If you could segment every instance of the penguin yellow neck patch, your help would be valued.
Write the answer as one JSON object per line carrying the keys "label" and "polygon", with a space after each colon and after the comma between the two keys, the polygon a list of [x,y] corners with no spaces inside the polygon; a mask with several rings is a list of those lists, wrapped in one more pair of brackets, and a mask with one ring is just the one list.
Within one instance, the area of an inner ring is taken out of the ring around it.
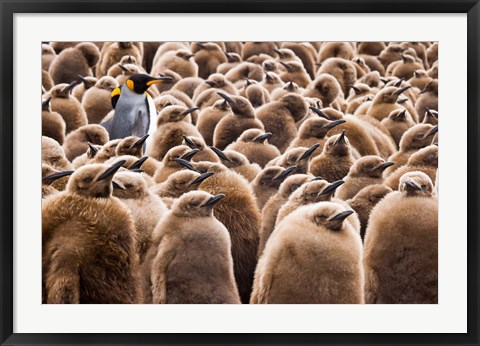
{"label": "penguin yellow neck patch", "polygon": [[126,83],[128,88],[132,91],[134,91],[134,82],[132,80],[128,79]]}

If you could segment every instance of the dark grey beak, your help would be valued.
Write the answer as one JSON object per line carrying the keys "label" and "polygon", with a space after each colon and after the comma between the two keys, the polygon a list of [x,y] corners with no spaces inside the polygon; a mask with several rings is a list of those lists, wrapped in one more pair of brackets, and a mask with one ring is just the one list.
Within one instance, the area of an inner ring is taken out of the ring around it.
{"label": "dark grey beak", "polygon": [[183,136],[183,137],[186,143],[189,147],[193,149],[197,148],[195,144],[188,136],[184,135]]}
{"label": "dark grey beak", "polygon": [[179,158],[174,158],[173,160],[177,162],[181,165],[185,167],[190,170],[195,171],[194,167],[186,160]]}
{"label": "dark grey beak", "polygon": [[336,215],[330,219],[328,220],[331,221],[343,221],[349,216],[355,212],[352,210],[347,210],[349,211],[345,211]]}
{"label": "dark grey beak", "polygon": [[274,180],[278,180],[283,181],[283,180],[297,169],[297,166],[290,166],[282,171],[278,176],[274,178]]}
{"label": "dark grey beak", "polygon": [[378,166],[376,169],[382,170],[382,171],[389,167],[394,165],[396,163],[392,162],[388,162],[388,161]]}
{"label": "dark grey beak", "polygon": [[306,159],[308,159],[313,153],[313,152],[321,145],[317,143],[313,145],[301,155],[297,161],[297,162]]}
{"label": "dark grey beak", "polygon": [[399,95],[403,93],[405,91],[411,88],[411,86],[405,86],[407,87],[400,88],[392,94],[395,95]]}
{"label": "dark grey beak", "polygon": [[180,159],[187,161],[189,160],[196,154],[200,151],[199,149],[195,148],[181,156]]}
{"label": "dark grey beak", "polygon": [[115,163],[106,170],[105,171],[97,180],[98,181],[104,180],[114,175],[118,170],[118,169],[124,165],[126,161],[125,160],[121,160]]}
{"label": "dark grey beak", "polygon": [[432,136],[438,132],[438,125],[437,125],[429,131],[425,136],[425,138],[431,136]]}
{"label": "dark grey beak", "polygon": [[340,186],[345,183],[343,180],[340,180],[336,181],[327,186],[322,192],[321,195],[327,195],[332,193]]}
{"label": "dark grey beak", "polygon": [[140,169],[142,165],[149,157],[147,156],[141,158],[132,164],[129,168],[129,170],[136,169]]}
{"label": "dark grey beak", "polygon": [[230,104],[235,104],[235,102],[232,98],[225,94],[220,92],[217,92],[217,94],[227,101]]}
{"label": "dark grey beak", "polygon": [[230,161],[228,162],[232,161],[223,153],[223,151],[213,146],[210,146],[210,147],[216,154],[221,160]]}
{"label": "dark grey beak", "polygon": [[50,95],[49,97],[42,102],[42,110],[47,110],[48,108],[48,106],[52,98]]}
{"label": "dark grey beak", "polygon": [[334,146],[335,146],[341,142],[346,142],[345,139],[345,130],[342,131],[342,132],[336,140],[335,139]]}
{"label": "dark grey beak", "polygon": [[324,128],[331,129],[337,126],[346,122],[345,120],[341,119],[339,120],[332,121],[331,123],[330,123],[324,126],[326,127]]}
{"label": "dark grey beak", "polygon": [[323,118],[326,118],[324,119],[330,120],[326,114],[325,114],[319,109],[315,107],[311,106],[309,106],[309,109],[313,111],[318,115]]}
{"label": "dark grey beak", "polygon": [[97,154],[98,150],[96,147],[89,142],[88,143],[89,148],[93,155],[94,157]]}
{"label": "dark grey beak", "polygon": [[182,113],[182,115],[186,115],[185,116],[199,109],[199,107],[193,107],[189,109],[188,109]]}
{"label": "dark grey beak", "polygon": [[415,191],[419,191],[422,190],[420,186],[417,185],[417,184],[410,180],[406,180],[405,183],[406,186],[411,189]]}
{"label": "dark grey beak", "polygon": [[63,177],[68,176],[74,173],[74,171],[72,170],[67,170],[69,171],[64,171],[56,173],[55,173],[44,178],[43,181],[44,182],[48,184],[49,184],[58,179]]}
{"label": "dark grey beak", "polygon": [[197,177],[192,183],[191,181],[190,185],[198,185],[206,179],[214,174],[214,172],[206,172]]}
{"label": "dark grey beak", "polygon": [[149,136],[149,134],[146,134],[135,143],[133,144],[132,148],[136,148],[140,147],[141,148],[145,142],[146,140]]}
{"label": "dark grey beak", "polygon": [[254,139],[254,142],[259,143],[263,143],[264,141],[272,136],[272,134],[271,132],[267,132],[259,136]]}
{"label": "dark grey beak", "polygon": [[204,82],[212,87],[216,87],[217,84],[213,81],[208,80],[204,80],[206,81]]}
{"label": "dark grey beak", "polygon": [[203,205],[201,206],[204,207],[211,206],[217,203],[223,198],[226,196],[223,194],[217,194],[212,197]]}

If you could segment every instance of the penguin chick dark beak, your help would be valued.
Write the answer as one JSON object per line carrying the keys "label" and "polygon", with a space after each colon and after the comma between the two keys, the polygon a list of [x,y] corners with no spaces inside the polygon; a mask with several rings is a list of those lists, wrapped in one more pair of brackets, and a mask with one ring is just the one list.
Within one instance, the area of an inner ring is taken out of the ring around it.
{"label": "penguin chick dark beak", "polygon": [[339,120],[333,121],[325,126],[325,128],[330,129],[334,128],[335,127],[346,122],[346,120],[341,119]]}
{"label": "penguin chick dark beak", "polygon": [[265,77],[268,82],[272,82],[273,81],[273,77],[267,72],[265,72]]}
{"label": "penguin chick dark beak", "polygon": [[321,145],[317,143],[313,145],[301,155],[297,161],[298,162],[305,159],[308,159],[313,153],[313,152]]}
{"label": "penguin chick dark beak", "polygon": [[309,181],[317,181],[322,180],[324,179],[320,176],[318,176],[313,178]]}
{"label": "penguin chick dark beak", "polygon": [[85,76],[79,75],[78,76],[81,82],[86,83],[84,84],[88,84],[88,80],[87,80],[83,77]]}
{"label": "penguin chick dark beak", "polygon": [[438,132],[438,125],[437,125],[431,129],[425,136],[424,138],[426,138],[432,136]]}
{"label": "penguin chick dark beak", "polygon": [[74,171],[72,170],[67,170],[69,171],[64,171],[56,173],[53,174],[48,176],[43,179],[43,182],[47,184],[51,184],[54,181],[58,179],[63,177],[68,176],[74,173]]}
{"label": "penguin chick dark beak", "polygon": [[392,162],[388,162],[388,161],[378,166],[376,169],[384,171],[382,170],[384,170],[389,167],[394,165],[396,163]]}
{"label": "penguin chick dark beak", "polygon": [[333,145],[335,146],[339,144],[341,142],[342,142],[346,143],[345,138],[345,130],[343,130],[341,134],[339,136],[335,141]]}
{"label": "penguin chick dark beak", "polygon": [[293,172],[297,169],[297,166],[290,166],[282,171],[279,175],[274,178],[274,180],[278,180],[282,181]]}
{"label": "penguin chick dark beak", "polygon": [[193,149],[196,149],[197,148],[196,144],[188,137],[189,136],[183,135],[183,138],[188,146]]}
{"label": "penguin chick dark beak", "polygon": [[396,91],[391,95],[393,95],[397,96],[401,94],[405,91],[411,88],[410,84],[409,86],[408,86],[401,88],[397,89],[397,91]]}
{"label": "penguin chick dark beak", "polygon": [[315,107],[311,106],[309,106],[310,111],[311,110],[321,117],[326,119],[329,120],[330,120],[325,113],[324,113],[319,109]]}
{"label": "penguin chick dark beak", "polygon": [[136,173],[143,173],[146,172],[142,169],[129,169],[129,171]]}
{"label": "penguin chick dark beak", "polygon": [[235,101],[227,95],[223,93],[219,92],[217,92],[217,94],[227,101],[230,104],[235,104]]}
{"label": "penguin chick dark beak", "polygon": [[398,114],[395,118],[395,120],[400,121],[406,119],[406,109],[403,110],[403,111]]}
{"label": "penguin chick dark beak", "polygon": [[222,150],[218,149],[217,147],[211,146],[210,147],[216,154],[221,160],[230,161],[228,162],[232,161],[224,154]]}
{"label": "penguin chick dark beak", "polygon": [[411,180],[406,180],[404,183],[407,187],[408,188],[415,191],[419,191],[422,190],[420,186],[419,186]]}
{"label": "penguin chick dark beak", "polygon": [[397,100],[397,103],[400,104],[406,103],[406,102],[410,99],[407,98],[403,99]]}
{"label": "penguin chick dark beak", "polygon": [[254,142],[259,143],[264,143],[264,141],[272,136],[272,134],[271,132],[267,132],[259,136],[257,136],[254,140]]}
{"label": "penguin chick dark beak", "polygon": [[125,190],[125,187],[122,186],[114,181],[112,181],[113,188],[116,189]]}
{"label": "penguin chick dark beak", "polygon": [[360,89],[354,86],[351,86],[351,89],[354,90],[355,94],[357,94],[357,95],[361,93]]}
{"label": "penguin chick dark beak", "polygon": [[279,49],[276,48],[272,50],[275,52],[281,57],[283,54]]}
{"label": "penguin chick dark beak", "polygon": [[195,54],[187,54],[189,55],[185,55],[185,59],[187,60],[195,56]]}
{"label": "penguin chick dark beak", "polygon": [[246,85],[247,87],[253,83],[248,79],[248,78],[247,76],[245,79]]}
{"label": "penguin chick dark beak", "polygon": [[123,71],[128,72],[128,70],[124,65],[119,63],[118,65]]}
{"label": "penguin chick dark beak", "polygon": [[79,82],[78,80],[74,80],[76,81],[72,81],[69,85],[62,89],[62,92],[68,91],[68,93],[72,93],[71,92],[76,85],[80,83]]}
{"label": "penguin chick dark beak", "polygon": [[187,161],[189,160],[196,154],[200,151],[198,148],[195,148],[181,156],[180,159]]}
{"label": "penguin chick dark beak", "polygon": [[177,162],[181,165],[185,167],[190,170],[195,171],[196,171],[192,165],[186,160],[179,158],[174,158],[173,160]]}
{"label": "penguin chick dark beak", "polygon": [[285,67],[288,72],[293,72],[293,71],[292,67],[289,64],[282,61],[280,61],[280,65],[281,64]]}
{"label": "penguin chick dark beak", "polygon": [[205,80],[205,83],[212,87],[216,87],[217,85],[217,83],[213,81],[209,80]]}
{"label": "penguin chick dark beak", "polygon": [[192,185],[198,185],[206,179],[214,174],[214,172],[206,172],[202,174],[189,184]]}
{"label": "penguin chick dark beak", "polygon": [[426,107],[426,111],[425,116],[428,117],[426,116],[431,117],[436,119],[438,118],[437,115],[434,114],[431,109],[430,109]]}
{"label": "penguin chick dark beak", "polygon": [[336,215],[329,219],[329,221],[339,221],[343,222],[347,217],[354,213],[354,211],[352,210],[348,210],[343,212],[342,212]]}
{"label": "penguin chick dark beak", "polygon": [[141,158],[132,164],[129,168],[129,170],[138,169],[140,169],[142,165],[149,157],[147,156]]}
{"label": "penguin chick dark beak", "polygon": [[42,110],[43,110],[48,107],[49,104],[52,98],[51,96],[47,96],[49,97],[43,101],[42,104]]}
{"label": "penguin chick dark beak", "polygon": [[88,143],[89,148],[93,155],[94,157],[97,154],[98,150],[96,147],[89,142]]}
{"label": "penguin chick dark beak", "polygon": [[149,134],[147,134],[145,135],[132,145],[132,148],[141,148],[145,142],[146,140],[149,136]]}
{"label": "penguin chick dark beak", "polygon": [[97,182],[103,180],[107,179],[114,176],[113,175],[118,171],[118,169],[124,165],[126,161],[125,160],[121,160],[115,163],[103,172],[97,180],[96,179]]}
{"label": "penguin chick dark beak", "polygon": [[327,186],[321,193],[321,195],[326,195],[334,193],[336,189],[340,186],[345,183],[343,180],[339,180],[337,181],[336,181]]}
{"label": "penguin chick dark beak", "polygon": [[195,111],[199,109],[199,107],[194,107],[190,108],[183,112],[182,115],[186,116],[187,115],[194,112]]}
{"label": "penguin chick dark beak", "polygon": [[210,198],[206,203],[201,206],[203,207],[207,207],[212,206],[217,203],[223,198],[226,196],[223,194],[217,194]]}

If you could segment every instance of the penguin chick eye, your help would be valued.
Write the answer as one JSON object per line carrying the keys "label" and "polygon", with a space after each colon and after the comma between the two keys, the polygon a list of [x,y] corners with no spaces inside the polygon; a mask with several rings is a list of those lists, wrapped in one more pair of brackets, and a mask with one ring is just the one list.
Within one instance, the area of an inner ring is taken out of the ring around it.
{"label": "penguin chick eye", "polygon": [[93,181],[93,178],[91,177],[87,177],[83,179],[84,184],[85,183],[89,183]]}
{"label": "penguin chick eye", "polygon": [[133,188],[133,184],[126,184],[123,186],[127,189]]}
{"label": "penguin chick eye", "polygon": [[422,185],[421,186],[422,190],[425,190],[427,187],[428,186],[424,184]]}
{"label": "penguin chick eye", "polygon": [[190,204],[191,206],[196,207],[200,206],[201,202],[200,204],[200,201],[191,201]]}
{"label": "penguin chick eye", "polygon": [[290,189],[292,192],[299,188],[301,186],[297,184],[293,185],[292,185]]}
{"label": "penguin chick eye", "polygon": [[424,137],[424,133],[422,132],[421,132],[417,134],[417,138],[423,138]]}
{"label": "penguin chick eye", "polygon": [[51,158],[52,163],[53,162],[56,162],[60,160],[62,158],[60,157],[55,157]]}

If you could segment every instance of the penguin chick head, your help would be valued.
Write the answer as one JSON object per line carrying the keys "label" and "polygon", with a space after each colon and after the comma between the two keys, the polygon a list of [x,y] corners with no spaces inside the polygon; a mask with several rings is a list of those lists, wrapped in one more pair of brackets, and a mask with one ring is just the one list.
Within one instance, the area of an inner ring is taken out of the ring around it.
{"label": "penguin chick head", "polygon": [[323,152],[324,154],[334,156],[349,156],[351,153],[351,147],[348,139],[345,135],[345,130],[343,130],[342,133],[329,137],[324,147]]}
{"label": "penguin chick head", "polygon": [[231,108],[229,104],[226,100],[222,99],[215,101],[212,107],[214,109],[215,109],[226,112],[229,111],[231,111]]}
{"label": "penguin chick head", "polygon": [[370,204],[376,204],[384,197],[389,193],[393,191],[390,187],[380,184],[376,184],[367,186],[362,189],[354,196],[353,201],[355,202],[360,201],[364,201]]}
{"label": "penguin chick head", "polygon": [[438,131],[438,125],[434,126],[430,124],[416,124],[405,132],[402,136],[399,145],[400,150],[405,152],[411,150],[416,150],[425,147],[431,143],[434,136]]}
{"label": "penguin chick head", "polygon": [[278,188],[283,181],[296,170],[296,166],[292,166],[287,168],[285,168],[278,166],[270,166],[267,167],[259,173],[252,183],[255,183],[261,186]]}
{"label": "penguin chick head", "polygon": [[351,86],[350,96],[359,97],[359,96],[363,96],[369,93],[371,90],[370,86],[364,83],[356,83],[355,85]]}
{"label": "penguin chick head", "polygon": [[300,72],[305,71],[303,64],[304,63],[302,63],[298,61],[289,61],[287,62],[283,61],[279,61],[280,64],[284,67],[287,72],[292,73]]}
{"label": "penguin chick head", "polygon": [[288,176],[282,183],[279,188],[279,195],[285,198],[287,198],[305,183],[311,181],[313,177],[311,175],[307,174],[293,174],[295,175]]}
{"label": "penguin chick head", "polygon": [[291,80],[289,82],[285,83],[282,87],[282,89],[288,92],[297,93],[299,93],[300,89],[299,85]]}
{"label": "penguin chick head", "polygon": [[307,115],[308,111],[308,104],[303,96],[295,93],[288,93],[278,100],[289,110],[289,111],[296,122],[302,119]]}
{"label": "penguin chick head", "polygon": [[116,88],[120,85],[119,84],[117,80],[110,76],[103,76],[96,82],[95,87],[111,92]]}
{"label": "penguin chick head", "polygon": [[368,155],[360,158],[353,164],[348,174],[352,177],[360,177],[381,178],[383,173],[385,169],[393,165],[393,162],[387,162],[379,156],[372,155]]}
{"label": "penguin chick head", "polygon": [[125,55],[120,59],[119,63],[122,64],[137,64],[137,60],[135,56],[129,55]]}
{"label": "penguin chick head", "polygon": [[52,98],[67,98],[67,100],[70,96],[70,94],[73,89],[79,82],[77,79],[69,84],[65,83],[58,84],[53,87],[52,88],[49,92],[50,96],[52,96]]}
{"label": "penguin chick head", "polygon": [[390,119],[395,122],[400,122],[398,123],[405,122],[409,122],[413,121],[413,120],[407,109],[403,108],[405,109],[396,109],[391,112],[388,117]]}
{"label": "penguin chick head", "polygon": [[308,213],[308,217],[311,222],[323,228],[327,231],[334,232],[339,232],[346,231],[348,223],[343,222],[355,211],[351,210],[347,210],[341,205],[336,203],[328,202],[324,202],[313,205]]}
{"label": "penguin chick head", "polygon": [[117,65],[121,68],[122,72],[122,75],[130,76],[136,74],[138,74],[142,73],[142,70],[140,66],[133,64],[124,64],[120,63]]}
{"label": "penguin chick head", "polygon": [[311,89],[315,89],[318,92],[323,104],[328,105],[332,103],[339,96],[341,91],[341,87],[339,83],[336,78],[331,75],[326,73],[321,73],[323,74],[318,75],[314,82],[312,84]]}
{"label": "penguin chick head", "polygon": [[182,145],[186,145],[192,149],[199,149],[201,150],[206,148],[206,144],[202,138],[194,136],[186,136],[184,135],[183,137],[184,139],[182,143]]}
{"label": "penguin chick head", "polygon": [[293,148],[289,150],[283,154],[283,158],[278,162],[279,166],[286,167],[293,166],[297,166],[297,172],[299,172],[306,169],[307,166],[312,154],[319,146],[319,144],[314,144],[309,148],[303,147],[299,147]]}
{"label": "penguin chick head", "polygon": [[70,169],[70,162],[66,158],[65,153],[63,149],[58,142],[51,138],[46,136],[42,136],[42,162],[47,164],[55,168],[62,169]]}
{"label": "penguin chick head", "polygon": [[182,170],[171,174],[165,182],[166,189],[172,197],[179,197],[185,193],[193,190],[197,190],[201,182],[202,182],[214,174],[213,172],[200,173],[190,170]]}
{"label": "penguin chick head", "polygon": [[339,125],[346,122],[346,121],[342,119],[338,120],[331,121],[324,118],[318,117],[311,117],[304,121],[302,125],[300,126],[298,136],[305,139],[310,138],[314,138],[323,139],[327,135],[330,130]]}
{"label": "penguin chick head", "polygon": [[410,166],[423,166],[434,167],[434,168],[438,167],[438,146],[434,145],[430,145],[424,148],[423,148],[411,155],[409,159],[407,164]]}
{"label": "penguin chick head", "polygon": [[267,62],[266,60],[263,64],[264,70],[266,71],[264,76],[263,81],[267,84],[280,86],[284,84],[279,75],[266,67]]}
{"label": "penguin chick head", "polygon": [[241,117],[246,118],[255,118],[255,112],[254,108],[248,99],[244,97],[240,96],[228,95],[221,92],[216,93],[223,98],[227,102],[228,102],[234,114]]}
{"label": "penguin chick head", "polygon": [[405,91],[411,88],[411,86],[409,85],[404,87],[389,86],[384,88],[377,93],[373,100],[374,105],[375,104],[380,104],[384,103],[389,104],[393,104],[397,102],[399,96]]}
{"label": "penguin chick head", "polygon": [[241,56],[239,54],[231,52],[225,52],[225,55],[227,59],[228,63],[230,63],[241,62],[242,60]]}
{"label": "penguin chick head", "polygon": [[327,193],[323,194],[323,192],[330,184],[325,180],[319,179],[317,180],[309,181],[300,186],[297,190],[292,193],[289,199],[301,205],[305,205],[322,201],[330,201],[332,197],[333,193],[328,193],[327,189]]}
{"label": "penguin chick head", "polygon": [[97,81],[98,81],[97,78],[90,76],[83,76],[79,75],[78,77],[83,84],[84,88],[87,90],[92,87],[96,85]]}
{"label": "penguin chick head", "polygon": [[99,162],[103,162],[116,155],[116,148],[119,143],[120,143],[121,139],[113,139],[115,140],[111,140],[106,143],[100,148],[95,156],[96,158]]}
{"label": "penguin chick head", "polygon": [[404,196],[413,197],[415,196],[430,197],[434,194],[434,190],[432,181],[424,172],[417,171],[405,173],[400,179],[399,184],[399,190]]}
{"label": "penguin chick head", "polygon": [[144,197],[148,194],[147,185],[145,180],[142,175],[135,172],[127,171],[120,171],[115,174],[112,181],[113,189],[113,196],[123,199],[139,199]]}
{"label": "penguin chick head", "polygon": [[268,143],[267,140],[272,136],[272,132],[265,132],[259,129],[248,129],[243,132],[238,139],[238,142],[252,143],[256,143],[263,144]]}
{"label": "penguin chick head", "polygon": [[120,160],[124,162],[120,171],[131,170],[140,170],[142,165],[148,158],[146,156],[139,159],[139,158],[134,156],[128,155],[121,155],[123,156],[113,157],[108,160],[104,162],[106,163],[104,164],[111,165]]}
{"label": "penguin chick head", "polygon": [[195,154],[199,152],[199,149],[192,149],[185,145],[179,145],[168,150],[164,157],[162,161],[166,167],[176,168],[183,167],[174,159],[182,159],[188,162]]}
{"label": "penguin chick head", "polygon": [[48,44],[42,44],[42,55],[56,55],[55,50]]}
{"label": "penguin chick head", "polygon": [[240,153],[233,150],[227,150],[221,151],[221,150],[217,148],[212,146],[211,148],[217,155],[220,159],[223,165],[224,165],[228,168],[236,168],[248,165],[250,163],[246,156]]}
{"label": "penguin chick head", "polygon": [[126,137],[119,142],[116,148],[115,152],[117,156],[128,155],[136,156],[137,157],[141,157],[143,150],[143,146],[145,142],[149,136],[147,133],[146,135],[142,137],[132,136]]}
{"label": "penguin chick head", "polygon": [[199,109],[198,107],[189,108],[182,106],[173,105],[164,108],[158,116],[157,121],[157,127],[163,124],[171,122],[177,122],[182,121],[190,114],[195,111]]}
{"label": "penguin chick head", "polygon": [[56,190],[63,191],[67,185],[70,175],[74,173],[74,170],[66,170],[60,171],[54,168],[47,164],[42,164],[42,185],[46,185],[54,187]]}
{"label": "penguin chick head", "polygon": [[439,80],[435,79],[431,81],[430,81],[424,89],[420,92],[421,94],[426,93],[428,93],[438,96],[438,81]]}
{"label": "penguin chick head", "polygon": [[426,123],[434,125],[437,125],[438,123],[438,111],[431,109],[429,109],[427,108],[425,113],[423,122],[421,123]]}
{"label": "penguin chick head", "polygon": [[221,199],[226,196],[223,194],[212,195],[206,192],[202,191],[191,191],[186,193],[179,198],[173,203],[172,208],[172,212],[175,216],[180,217],[184,217],[188,218],[195,217],[209,217],[213,216],[213,209],[216,204],[221,201]]}
{"label": "penguin chick head", "polygon": [[196,55],[194,54],[192,54],[189,50],[183,49],[179,49],[181,50],[177,50],[175,54],[177,57],[182,59],[186,61],[190,61],[188,60]]}
{"label": "penguin chick head", "polygon": [[213,73],[215,74],[211,74],[205,82],[207,84],[211,87],[214,88],[222,88],[226,85],[226,81],[225,76],[219,73]]}
{"label": "penguin chick head", "polygon": [[164,108],[175,105],[180,106],[182,106],[182,103],[178,99],[171,95],[166,94],[155,98],[154,101],[155,106],[158,112],[161,112]]}
{"label": "penguin chick head", "polygon": [[109,134],[103,126],[96,124],[89,124],[81,127],[76,130],[81,136],[83,142],[87,142],[98,145],[102,145],[108,142],[109,138]]}
{"label": "penguin chick head", "polygon": [[83,166],[73,173],[68,182],[67,187],[68,192],[92,198],[109,198],[112,193],[112,180],[114,175],[120,167],[125,163],[121,160],[116,162],[112,165],[98,164],[94,164]]}
{"label": "penguin chick head", "polygon": [[424,70],[418,69],[413,72],[413,77],[416,78],[428,78],[428,75],[426,71]]}
{"label": "penguin chick head", "polygon": [[163,81],[167,81],[171,80],[171,77],[153,77],[146,74],[134,74],[129,77],[126,82],[127,87],[132,91],[138,94],[144,94],[151,85],[159,83]]}

